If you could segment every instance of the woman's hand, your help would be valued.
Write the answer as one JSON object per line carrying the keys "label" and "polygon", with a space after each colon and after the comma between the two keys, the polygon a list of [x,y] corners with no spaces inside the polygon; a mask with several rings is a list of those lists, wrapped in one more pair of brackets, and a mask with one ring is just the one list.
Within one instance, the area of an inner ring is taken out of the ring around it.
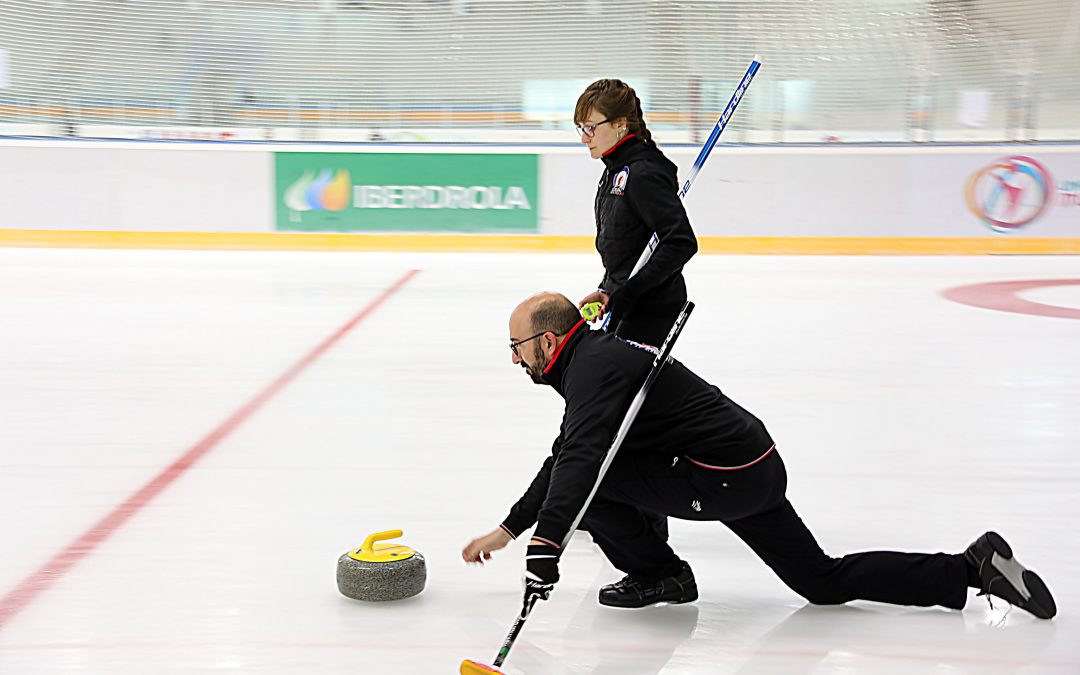
{"label": "woman's hand", "polygon": [[602,306],[600,311],[596,318],[597,319],[602,319],[607,310],[607,305],[609,301],[609,296],[605,293],[599,290],[597,290],[589,294],[579,301],[578,306],[579,310],[583,308],[587,304],[599,302]]}
{"label": "woman's hand", "polygon": [[500,550],[509,544],[513,539],[505,530],[500,527],[488,533],[471,541],[462,549],[462,557],[465,562],[483,564],[485,560],[491,559],[493,551]]}

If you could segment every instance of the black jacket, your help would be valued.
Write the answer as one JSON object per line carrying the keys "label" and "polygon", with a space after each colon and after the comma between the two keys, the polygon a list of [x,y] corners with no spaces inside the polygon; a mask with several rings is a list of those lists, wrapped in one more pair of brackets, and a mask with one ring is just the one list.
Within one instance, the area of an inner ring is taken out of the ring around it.
{"label": "black jacket", "polygon": [[[606,271],[599,287],[611,296],[611,310],[617,319],[633,320],[635,314],[659,314],[670,317],[680,309],[688,296],[681,268],[697,252],[697,241],[678,193],[677,168],[657,147],[631,134],[602,156],[605,169],[598,186],[594,207],[597,227],[596,246]],[[627,279],[654,231],[660,242],[649,261],[633,279]]]}
{"label": "black jacket", "polygon": [[[512,508],[502,525],[514,538],[537,522],[534,536],[559,546],[596,481],[600,467],[632,399],[640,389],[655,357],[653,352],[609,333],[588,330],[581,321],[566,339],[545,372],[545,379],[566,401],[560,434],[544,464],[521,499]],[[683,457],[716,467],[735,467],[751,462],[773,447],[771,439],[762,422],[677,361],[670,362],[657,378],[615,460],[632,453],[657,453],[669,457]]]}

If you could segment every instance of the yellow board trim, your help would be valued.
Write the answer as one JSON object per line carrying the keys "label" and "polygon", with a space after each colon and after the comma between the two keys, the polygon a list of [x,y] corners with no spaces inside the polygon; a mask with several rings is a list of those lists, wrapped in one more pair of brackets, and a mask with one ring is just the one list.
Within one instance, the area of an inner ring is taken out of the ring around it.
{"label": "yellow board trim", "polygon": [[[595,252],[593,236],[377,233],[213,232],[166,232],[0,229],[0,247],[226,250],[366,251],[413,252]],[[857,237],[728,237],[707,236],[698,238],[700,251],[707,254],[860,255],[908,255],[1051,254],[1080,254],[1080,238],[1017,238]]]}

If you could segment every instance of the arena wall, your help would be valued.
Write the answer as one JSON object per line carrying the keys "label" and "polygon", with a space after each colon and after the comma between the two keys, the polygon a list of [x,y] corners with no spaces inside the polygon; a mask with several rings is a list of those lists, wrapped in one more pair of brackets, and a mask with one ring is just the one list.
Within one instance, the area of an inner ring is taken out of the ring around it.
{"label": "arena wall", "polygon": [[[11,140],[0,142],[0,246],[37,246],[387,250],[591,250],[593,232],[592,202],[602,167],[580,147],[562,146],[260,144],[254,143]],[[1009,145],[973,146],[768,147],[728,146],[717,148],[685,200],[704,252],[760,253],[1080,253],[1080,145]],[[664,148],[685,176],[698,150],[690,145]]]}

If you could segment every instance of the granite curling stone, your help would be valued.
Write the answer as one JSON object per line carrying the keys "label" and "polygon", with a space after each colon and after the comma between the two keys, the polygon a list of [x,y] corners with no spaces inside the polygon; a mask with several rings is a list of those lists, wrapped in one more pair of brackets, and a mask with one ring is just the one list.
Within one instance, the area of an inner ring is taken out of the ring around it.
{"label": "granite curling stone", "polygon": [[387,601],[398,600],[415,596],[423,590],[426,580],[426,564],[422,555],[409,547],[397,544],[382,544],[377,542],[402,536],[402,530],[392,530],[370,534],[361,547],[343,554],[338,561],[336,578],[339,591],[348,598],[367,601]]}

